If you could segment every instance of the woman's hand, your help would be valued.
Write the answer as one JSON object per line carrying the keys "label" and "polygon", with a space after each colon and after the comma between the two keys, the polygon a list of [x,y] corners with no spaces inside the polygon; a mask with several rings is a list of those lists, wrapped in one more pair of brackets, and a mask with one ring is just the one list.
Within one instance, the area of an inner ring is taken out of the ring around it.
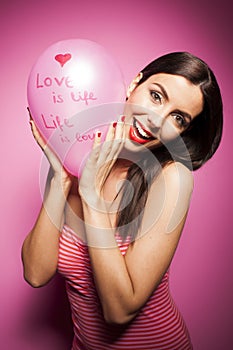
{"label": "woman's hand", "polygon": [[52,172],[53,172],[52,177],[56,180],[60,181],[61,185],[66,187],[71,185],[72,179],[71,175],[65,170],[57,156],[54,153],[47,144],[41,135],[35,124],[34,120],[32,118],[29,108],[28,109],[30,117],[30,123],[33,136],[37,143],[40,147],[44,153],[48,160],[50,164]]}
{"label": "woman's hand", "polygon": [[87,160],[81,176],[79,182],[79,192],[82,198],[86,204],[98,209],[104,208],[104,202],[102,196],[101,197],[103,186],[115,163],[123,147],[125,138],[125,125],[122,117],[121,121],[111,123],[107,133],[106,138],[102,144],[101,141],[101,133],[97,131],[95,137],[92,150]]}

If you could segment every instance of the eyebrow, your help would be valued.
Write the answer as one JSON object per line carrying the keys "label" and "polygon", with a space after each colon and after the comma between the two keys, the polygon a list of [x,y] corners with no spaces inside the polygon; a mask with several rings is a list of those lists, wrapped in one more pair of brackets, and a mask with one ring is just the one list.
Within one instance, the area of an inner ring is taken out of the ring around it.
{"label": "eyebrow", "polygon": [[[164,87],[159,83],[155,83],[155,82],[151,84],[158,86],[161,90],[161,91],[164,96],[166,100],[170,100],[169,99],[168,95]],[[183,115],[185,118],[189,120],[190,123],[192,120],[192,118],[190,114],[183,111],[178,110],[174,111],[177,112]]]}
{"label": "eyebrow", "polygon": [[167,93],[163,86],[164,85],[162,85],[158,83],[155,83],[155,82],[151,84],[158,86],[161,90],[166,100],[169,100],[168,94]]}

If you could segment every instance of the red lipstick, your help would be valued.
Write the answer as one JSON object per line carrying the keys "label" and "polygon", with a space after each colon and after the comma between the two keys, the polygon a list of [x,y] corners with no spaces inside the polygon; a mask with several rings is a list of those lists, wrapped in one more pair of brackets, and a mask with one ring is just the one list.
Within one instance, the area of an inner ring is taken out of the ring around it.
{"label": "red lipstick", "polygon": [[141,123],[134,118],[133,123],[130,128],[129,135],[130,139],[135,142],[142,144],[144,144],[155,139],[149,131],[145,129]]}

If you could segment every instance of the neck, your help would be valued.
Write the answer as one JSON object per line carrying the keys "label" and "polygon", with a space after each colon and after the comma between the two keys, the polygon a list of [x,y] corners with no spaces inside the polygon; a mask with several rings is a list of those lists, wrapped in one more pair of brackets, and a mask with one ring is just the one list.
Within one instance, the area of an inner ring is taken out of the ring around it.
{"label": "neck", "polygon": [[124,167],[125,167],[129,168],[133,163],[137,163],[140,160],[141,156],[141,152],[133,152],[124,148],[123,148],[120,153],[118,157],[118,163]]}
{"label": "neck", "polygon": [[119,169],[119,170],[122,169],[123,171],[127,171],[129,168],[133,163],[132,161],[127,159],[128,158],[123,158],[119,157],[115,163],[115,167]]}

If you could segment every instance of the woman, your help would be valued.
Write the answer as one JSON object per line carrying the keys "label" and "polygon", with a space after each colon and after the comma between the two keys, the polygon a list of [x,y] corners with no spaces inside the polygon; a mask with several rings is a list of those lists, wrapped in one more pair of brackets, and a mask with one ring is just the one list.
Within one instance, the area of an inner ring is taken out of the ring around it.
{"label": "woman", "polygon": [[100,132],[96,132],[93,149],[78,182],[69,175],[46,145],[31,120],[33,135],[51,163],[44,202],[35,225],[25,240],[22,250],[25,278],[33,287],[43,286],[53,277],[57,270],[65,276],[68,295],[71,307],[74,330],[73,350],[98,349],[170,349],[174,350],[193,349],[187,328],[169,292],[169,268],[182,232],[187,214],[193,186],[192,170],[200,168],[215,152],[221,140],[222,128],[222,101],[218,85],[212,72],[202,60],[188,53],[176,52],[158,58],[141,71],[128,88],[124,117],[111,124],[104,143]]}

